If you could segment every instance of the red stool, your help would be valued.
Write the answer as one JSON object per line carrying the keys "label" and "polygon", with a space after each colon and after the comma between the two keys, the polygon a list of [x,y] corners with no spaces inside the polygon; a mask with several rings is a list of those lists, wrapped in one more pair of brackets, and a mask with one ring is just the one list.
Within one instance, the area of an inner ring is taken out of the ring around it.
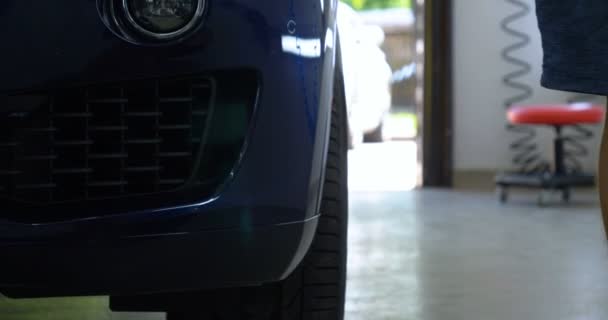
{"label": "red stool", "polygon": [[[589,187],[595,184],[594,176],[579,172],[569,172],[566,167],[565,162],[564,143],[567,138],[562,135],[562,129],[566,126],[576,126],[586,124],[597,124],[602,122],[605,108],[586,103],[565,105],[543,105],[515,106],[510,108],[507,113],[507,118],[512,125],[545,125],[553,127],[556,133],[554,141],[554,165],[552,170],[540,172],[512,172],[499,174],[496,178],[496,183],[499,189],[500,202],[506,202],[508,198],[508,187],[525,187],[538,188],[544,190],[562,190],[562,199],[567,202],[570,197],[570,189],[574,187]],[[538,201],[542,206],[542,191]]]}

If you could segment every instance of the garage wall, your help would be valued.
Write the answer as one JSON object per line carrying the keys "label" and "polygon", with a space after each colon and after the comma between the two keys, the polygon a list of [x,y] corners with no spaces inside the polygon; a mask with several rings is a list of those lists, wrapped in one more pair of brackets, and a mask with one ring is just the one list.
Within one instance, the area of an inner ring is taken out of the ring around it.
{"label": "garage wall", "polygon": [[[500,21],[516,9],[503,0],[458,0],[453,2],[454,9],[454,27],[453,31],[454,55],[454,162],[455,170],[493,170],[510,168],[512,154],[508,149],[509,143],[518,136],[505,131],[504,100],[515,92],[502,85],[502,76],[514,69],[501,59],[501,49],[515,41],[500,30]],[[533,7],[532,13],[516,25],[519,29],[528,32],[532,39],[531,45],[519,51],[518,55],[533,64],[533,71],[521,80],[534,88],[534,94],[529,103],[564,102],[574,94],[549,90],[540,87],[539,82],[541,71],[542,51],[537,23]],[[551,133],[550,129],[540,129],[538,143],[542,146],[542,150],[549,158],[552,152]],[[585,168],[594,171],[600,130],[596,128],[596,137],[589,145],[592,152],[584,161]],[[535,0],[527,0],[532,7]]]}

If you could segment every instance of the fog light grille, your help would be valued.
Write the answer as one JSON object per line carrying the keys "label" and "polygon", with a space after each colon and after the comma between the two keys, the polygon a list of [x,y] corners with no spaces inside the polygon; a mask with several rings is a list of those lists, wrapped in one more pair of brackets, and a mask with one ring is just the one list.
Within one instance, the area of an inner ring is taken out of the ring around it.
{"label": "fog light grille", "polygon": [[259,77],[255,70],[218,71],[208,76],[130,81],[83,87],[66,87],[36,91],[0,97],[0,219],[26,223],[43,223],[95,217],[185,205],[208,200],[219,193],[233,175],[233,171],[243,157],[245,144],[258,95]]}
{"label": "fog light grille", "polygon": [[3,116],[0,132],[0,196],[19,201],[41,203],[86,200],[169,191],[188,186],[206,183],[198,178],[198,162],[202,155],[204,141],[214,107],[214,82],[208,78],[190,78],[192,79],[142,81],[119,85],[112,85],[60,90],[32,96],[31,101],[38,101],[38,105],[11,106]]}

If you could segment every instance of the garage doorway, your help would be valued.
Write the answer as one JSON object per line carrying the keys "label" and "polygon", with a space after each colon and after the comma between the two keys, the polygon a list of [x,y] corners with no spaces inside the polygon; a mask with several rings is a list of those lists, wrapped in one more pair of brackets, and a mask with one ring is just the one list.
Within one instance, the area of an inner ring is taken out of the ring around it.
{"label": "garage doorway", "polygon": [[[368,34],[374,39],[384,54],[383,58],[390,67],[390,108],[379,127],[376,122],[358,125],[366,130],[365,138],[360,132],[353,137],[354,145],[349,156],[351,191],[405,191],[421,187],[450,187],[452,182],[452,66],[451,1],[447,0],[343,0],[350,8],[367,9],[355,12],[361,22],[380,30],[380,35],[376,32],[356,32],[357,35]],[[382,67],[374,64],[373,53],[359,58],[363,63],[350,62],[351,67],[365,74],[361,82],[366,85],[347,83],[352,76],[346,69],[347,95],[353,95],[361,103],[350,112],[352,116],[357,113],[366,120],[379,118],[372,113],[359,112],[363,109],[371,109],[383,104],[385,100],[374,93],[374,84],[379,83],[378,72]],[[375,75],[365,73],[366,68],[376,71]],[[358,49],[344,52],[364,52],[359,44]],[[340,33],[348,41],[353,41],[344,32]],[[377,130],[369,131],[374,128],[382,128],[380,135]],[[351,56],[345,59],[357,60]]]}
{"label": "garage doorway", "polygon": [[416,94],[420,81],[417,76],[421,59],[417,51],[417,4],[412,0],[343,0],[338,16],[342,48],[347,100],[349,107],[349,123],[351,127],[351,150],[349,154],[349,187],[352,192],[360,192],[410,191],[420,185],[421,179],[418,153],[420,140],[419,109]]}

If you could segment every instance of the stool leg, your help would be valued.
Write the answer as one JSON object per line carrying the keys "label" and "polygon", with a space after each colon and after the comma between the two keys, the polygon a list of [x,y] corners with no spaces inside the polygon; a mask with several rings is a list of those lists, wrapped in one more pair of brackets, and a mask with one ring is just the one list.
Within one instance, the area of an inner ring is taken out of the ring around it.
{"label": "stool leg", "polygon": [[564,140],[562,136],[562,126],[555,126],[555,130],[556,136],[554,140],[554,152],[555,170],[555,174],[558,176],[564,175],[566,174],[564,154]]}
{"label": "stool leg", "polygon": [[508,201],[508,187],[504,186],[499,186],[497,189],[497,193],[500,203],[504,204],[505,203]]}
{"label": "stool leg", "polygon": [[563,202],[567,202],[566,203],[570,201],[571,193],[571,192],[570,188],[566,188],[568,187],[562,189],[562,198]]}
{"label": "stool leg", "polygon": [[[562,135],[562,126],[556,126],[555,129],[556,133],[556,137],[554,141],[554,146],[555,168],[555,177],[564,176],[567,174],[565,165],[564,152],[564,139]],[[556,191],[561,191],[561,197],[563,202],[570,202],[570,187],[566,186]]]}

